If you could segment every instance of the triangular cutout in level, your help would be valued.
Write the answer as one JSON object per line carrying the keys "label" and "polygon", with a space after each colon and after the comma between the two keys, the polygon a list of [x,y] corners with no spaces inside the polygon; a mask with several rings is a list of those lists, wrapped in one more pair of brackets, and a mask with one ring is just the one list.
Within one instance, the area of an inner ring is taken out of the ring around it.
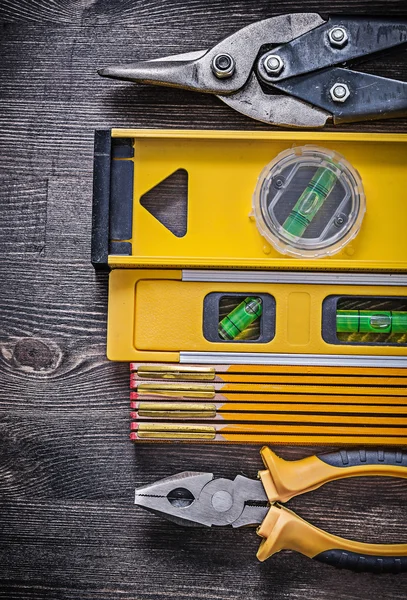
{"label": "triangular cutout in level", "polygon": [[188,172],[184,169],[178,169],[140,197],[140,203],[148,212],[177,237],[184,237],[187,231],[188,182]]}

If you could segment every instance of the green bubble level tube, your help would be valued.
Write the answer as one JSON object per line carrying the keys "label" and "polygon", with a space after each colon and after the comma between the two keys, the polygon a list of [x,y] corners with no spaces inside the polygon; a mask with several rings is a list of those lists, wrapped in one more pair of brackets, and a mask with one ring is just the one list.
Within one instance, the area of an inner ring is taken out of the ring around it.
{"label": "green bubble level tube", "polygon": [[262,302],[260,298],[256,297],[247,297],[242,302],[220,321],[218,328],[218,332],[221,338],[225,340],[233,340],[257,319],[262,315]]}
{"label": "green bubble level tube", "polygon": [[282,226],[285,231],[296,237],[301,237],[324,203],[326,199],[334,187],[337,180],[336,173],[327,167],[319,167],[316,172],[296,203],[288,216]]}
{"label": "green bubble level tube", "polygon": [[407,311],[360,310],[338,310],[336,314],[336,327],[337,333],[407,333]]}

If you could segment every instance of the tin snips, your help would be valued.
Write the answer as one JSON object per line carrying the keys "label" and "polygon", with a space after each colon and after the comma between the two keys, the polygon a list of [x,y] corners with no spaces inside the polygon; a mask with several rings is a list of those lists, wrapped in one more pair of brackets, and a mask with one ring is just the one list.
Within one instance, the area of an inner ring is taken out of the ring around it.
{"label": "tin snips", "polygon": [[110,66],[98,71],[101,76],[143,83],[177,87],[216,95],[229,106],[254,119],[275,125],[308,128],[322,127],[327,122],[342,123],[407,115],[407,83],[400,81],[352,70],[348,67],[353,61],[407,43],[407,20],[391,19],[378,17],[332,16],[325,20],[315,13],[298,13],[278,16],[250,24],[226,38],[211,49],[121,65]]}

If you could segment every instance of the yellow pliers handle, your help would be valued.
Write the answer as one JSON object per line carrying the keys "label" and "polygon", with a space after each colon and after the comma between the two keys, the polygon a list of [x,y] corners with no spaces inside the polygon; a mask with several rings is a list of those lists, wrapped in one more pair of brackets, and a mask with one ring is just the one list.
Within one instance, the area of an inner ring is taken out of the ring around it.
{"label": "yellow pliers handle", "polygon": [[328,533],[312,525],[278,503],[286,501],[295,496],[315,489],[330,481],[357,476],[386,476],[407,478],[407,454],[400,451],[382,450],[343,450],[319,456],[313,456],[297,461],[284,461],[268,448],[264,447],[261,451],[262,458],[267,469],[259,473],[271,506],[266,517],[258,529],[258,534],[264,538],[256,556],[262,561],[283,549],[293,550],[320,561],[339,567],[351,569],[356,571],[395,572],[407,571],[407,544],[368,544],[345,539]]}

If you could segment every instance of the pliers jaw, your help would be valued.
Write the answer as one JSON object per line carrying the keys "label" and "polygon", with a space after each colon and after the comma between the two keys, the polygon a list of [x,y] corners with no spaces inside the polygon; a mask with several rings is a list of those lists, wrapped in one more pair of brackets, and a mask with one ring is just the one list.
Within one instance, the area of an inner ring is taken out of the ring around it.
{"label": "pliers jaw", "polygon": [[200,495],[205,485],[213,479],[212,473],[190,472],[183,472],[176,475],[157,481],[150,485],[136,488],[135,493],[135,504],[155,514],[180,525],[191,526],[204,525],[197,509],[195,501]]}
{"label": "pliers jaw", "polygon": [[183,472],[172,477],[160,480],[151,485],[136,489],[135,498],[135,504],[169,520],[185,526],[226,526],[239,527],[247,525],[259,525],[264,519],[268,511],[268,500],[261,481],[247,478],[239,475],[233,480],[221,478],[215,479],[212,473],[188,472]]}

